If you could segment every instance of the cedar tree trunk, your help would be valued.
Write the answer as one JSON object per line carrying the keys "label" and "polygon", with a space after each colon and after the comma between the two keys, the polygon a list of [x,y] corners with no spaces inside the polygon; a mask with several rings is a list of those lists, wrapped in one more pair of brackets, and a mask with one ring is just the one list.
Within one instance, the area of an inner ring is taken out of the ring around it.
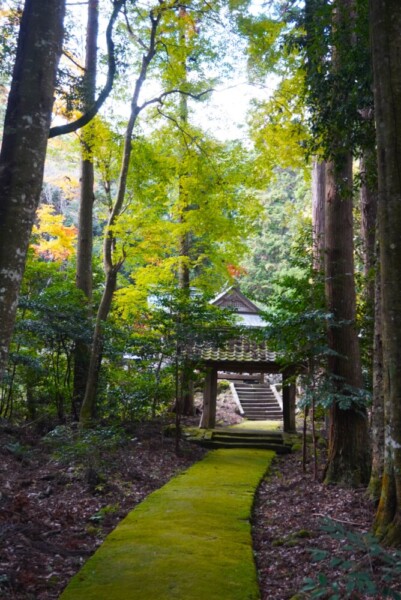
{"label": "cedar tree trunk", "polygon": [[384,402],[383,361],[382,330],[381,297],[381,279],[379,266],[376,267],[375,304],[374,337],[373,352],[373,394],[371,424],[372,450],[372,470],[368,489],[370,498],[378,503],[380,497],[384,464],[384,445],[385,441]]}
{"label": "cedar tree trunk", "polygon": [[385,453],[381,497],[375,523],[375,531],[389,544],[401,545],[401,323],[401,296],[400,292],[401,274],[401,111],[401,3],[397,0],[370,0],[370,20],[374,82],[375,117],[376,121],[379,191],[378,219],[382,294],[382,329],[385,406]]}
{"label": "cedar tree trunk", "polygon": [[[189,203],[188,193],[183,182],[188,173],[182,171],[179,176],[179,190],[180,222],[182,226],[182,231],[180,236],[179,245],[180,262],[178,276],[179,288],[185,291],[189,300],[190,294],[190,233],[187,229],[186,222],[186,213],[190,210]],[[181,402],[177,398],[175,409],[177,413],[180,412],[185,415],[193,416],[195,412],[194,402],[193,381],[191,369],[190,365],[185,360],[180,376],[180,384]],[[181,125],[185,129],[188,123],[188,102],[187,98],[184,94],[180,94],[179,101],[179,117]],[[186,14],[186,9],[182,7],[180,10],[180,15],[183,20],[183,26],[180,35],[180,43],[186,47],[185,20]],[[181,85],[185,85],[187,78],[187,73],[186,58],[184,58],[182,66],[183,74]],[[186,145],[183,139],[182,146],[182,154],[185,155],[186,151]]]}
{"label": "cedar tree trunk", "polygon": [[48,3],[41,0],[26,0],[20,26],[16,58],[6,112],[2,146],[0,156],[0,379],[7,365],[8,350],[14,326],[20,287],[25,267],[26,256],[33,224],[42,186],[44,164],[52,111],[56,73],[62,45],[65,0],[54,0]]}
{"label": "cedar tree trunk", "polygon": [[[352,158],[350,154],[338,155],[335,162],[327,163],[327,185],[325,254],[326,298],[328,309],[333,316],[334,322],[329,325],[328,334],[329,346],[333,352],[328,359],[329,372],[336,393],[344,397],[354,389],[362,389],[362,375],[358,339],[355,324],[356,302],[354,276],[353,241],[352,172]],[[329,452],[325,475],[325,481],[355,486],[368,483],[370,474],[370,462],[367,415],[365,408],[352,406],[347,410],[341,409],[338,402],[334,401],[330,411]]]}
{"label": "cedar tree trunk", "polygon": [[314,266],[317,271],[323,271],[324,267],[324,247],[325,225],[325,209],[326,187],[326,162],[313,161],[312,176],[312,222],[313,232],[314,254]]}
{"label": "cedar tree trunk", "polygon": [[[94,177],[94,167],[90,142],[85,137],[85,130],[81,141],[82,147],[79,216],[77,252],[76,284],[78,289],[82,290],[87,300],[89,313],[92,296],[92,263],[93,229]],[[83,110],[84,114],[94,103],[96,95],[97,49],[99,0],[90,0],[88,4],[87,21]],[[75,418],[78,418],[80,407],[84,397],[90,360],[90,348],[84,341],[78,340],[75,347],[74,358],[73,411]]]}

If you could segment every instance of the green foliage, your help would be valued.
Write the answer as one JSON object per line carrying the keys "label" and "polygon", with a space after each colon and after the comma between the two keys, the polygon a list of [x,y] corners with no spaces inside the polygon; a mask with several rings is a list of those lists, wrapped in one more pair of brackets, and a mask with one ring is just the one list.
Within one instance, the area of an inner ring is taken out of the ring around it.
{"label": "green foliage", "polygon": [[325,0],[306,0],[305,7],[300,16],[298,33],[289,40],[290,46],[297,46],[304,57],[306,102],[309,110],[312,135],[311,152],[323,152],[325,158],[331,157],[340,151],[357,151],[362,148],[374,148],[374,124],[371,115],[373,100],[368,27],[368,0],[356,0],[355,11],[351,16],[341,5],[336,9],[336,3]]}
{"label": "green foliage", "polygon": [[[138,345],[135,350],[141,352],[142,356],[136,359],[130,358],[130,354],[125,354],[124,368],[119,368],[115,365],[106,367],[107,389],[103,404],[101,397],[99,409],[101,414],[106,417],[114,417],[118,415],[124,421],[140,420],[162,415],[171,403],[174,396],[174,379],[170,369],[160,368],[158,364],[159,356],[156,352],[146,358],[143,353],[143,349]],[[132,346],[128,349],[132,351]]]}
{"label": "green foliage", "polygon": [[22,12],[20,7],[11,2],[6,0],[1,3],[0,10],[0,83],[7,82],[11,76],[16,52],[18,31]]}
{"label": "green foliage", "polygon": [[168,289],[159,287],[154,289],[149,308],[142,316],[142,321],[137,320],[135,337],[133,341],[138,344],[138,354],[143,355],[143,348],[148,353],[160,354],[170,365],[185,362],[189,359],[194,361],[194,348],[204,343],[224,341],[233,333],[234,319],[231,311],[221,309],[209,303],[210,297],[195,291],[189,294],[187,290],[175,288]]}
{"label": "green foliage", "polygon": [[304,73],[302,69],[298,69],[280,81],[275,90],[268,100],[254,101],[252,109],[249,116],[250,132],[257,153],[256,172],[260,178],[273,178],[278,168],[287,169],[294,169],[303,174],[305,179],[309,180],[310,166],[307,161],[307,148],[310,143],[310,136],[307,118],[307,110],[300,94],[304,84]]}
{"label": "green foliage", "polygon": [[101,523],[108,515],[112,515],[118,512],[120,508],[118,504],[113,504],[115,505],[107,505],[101,508],[92,515],[89,518],[90,521],[97,523]]}
{"label": "green foliage", "polygon": [[[123,214],[113,228],[113,232],[119,241],[116,249],[125,255],[124,274],[127,279],[116,294],[117,304],[127,317],[131,307],[147,297],[150,288],[156,284],[174,285],[180,265],[185,261],[191,273],[191,285],[211,293],[215,292],[230,278],[229,267],[237,265],[245,251],[244,238],[250,230],[258,209],[258,203],[250,191],[249,161],[245,151],[239,144],[223,144],[206,136],[201,130],[186,124],[184,132],[175,127],[163,127],[149,140],[140,137],[133,143],[132,168],[129,180],[129,188],[132,198]],[[184,235],[188,240],[188,251],[184,257],[180,246]]]}
{"label": "green foliage", "polygon": [[13,415],[22,417],[27,416],[34,419],[45,414],[56,415],[62,421],[69,409],[72,391],[72,366],[74,347],[77,340],[90,341],[90,327],[87,319],[83,295],[75,288],[74,271],[71,267],[61,268],[59,263],[39,259],[30,251],[24,278],[20,299],[14,336],[10,351],[8,372],[1,389],[1,408],[4,416],[9,418]]}
{"label": "green foliage", "polygon": [[394,550],[388,550],[382,547],[374,536],[368,533],[360,533],[347,529],[339,523],[328,520],[323,524],[322,529],[332,538],[342,542],[341,552],[333,556],[332,552],[316,549],[312,551],[312,561],[317,562],[330,559],[324,571],[318,573],[315,579],[310,578],[306,580],[302,592],[306,593],[306,597],[311,599],[326,598],[333,600],[349,599],[358,597],[373,598],[381,597],[386,598],[401,599],[400,581],[401,573],[401,552]]}
{"label": "green foliage", "polygon": [[332,402],[328,398],[331,387],[327,379],[325,369],[327,357],[329,352],[326,333],[327,322],[332,316],[325,310],[324,283],[320,273],[314,270],[311,240],[311,231],[308,229],[301,234],[293,248],[293,254],[289,261],[292,268],[277,275],[273,282],[274,290],[264,316],[269,325],[267,332],[269,344],[277,353],[283,365],[299,365],[304,393],[299,405],[306,407],[322,402],[326,407]]}
{"label": "green foliage", "polygon": [[329,348],[327,340],[327,327],[341,327],[344,322],[334,322],[333,315],[327,312],[325,305],[324,282],[323,275],[315,269],[314,264],[311,227],[307,227],[299,232],[297,240],[292,246],[287,268],[273,278],[271,284],[274,291],[269,297],[264,317],[269,326],[265,333],[270,347],[278,353],[278,359],[284,366],[299,365],[303,394],[300,400],[300,407],[320,406],[327,410],[334,402],[338,404],[341,409],[346,410],[353,406],[357,408],[365,407],[371,397],[365,389],[353,388],[336,377],[328,374],[326,369],[328,356],[333,354],[333,350]]}
{"label": "green foliage", "polygon": [[126,441],[126,435],[124,431],[117,427],[100,427],[89,430],[76,430],[67,426],[61,425],[52,430],[43,438],[43,442],[49,447],[52,452],[53,456],[57,461],[67,464],[77,464],[77,466],[100,466],[102,459],[102,454],[108,455],[123,445]]}
{"label": "green foliage", "polygon": [[[131,398],[131,404],[137,412],[141,406],[151,412],[152,416],[156,416],[168,401],[175,400],[176,417],[179,421],[181,408],[188,390],[188,382],[192,381],[194,369],[202,367],[199,348],[209,342],[216,344],[222,343],[233,333],[234,321],[230,311],[224,311],[210,304],[209,297],[197,291],[159,286],[154,288],[147,309],[136,315],[134,332],[127,347],[132,355],[137,357],[131,373],[135,373],[136,381],[133,387],[136,398]],[[140,371],[141,377],[137,378]]]}
{"label": "green foliage", "polygon": [[[310,227],[308,219],[311,204],[310,197],[310,188],[301,174],[291,170],[276,169],[274,178],[270,183],[266,192],[260,195],[261,208],[257,217],[254,222],[254,231],[248,240],[249,254],[242,262],[245,272],[241,279],[241,287],[246,294],[267,306],[274,301],[274,297],[281,294],[285,286],[275,282],[277,276],[301,276],[305,266],[294,263],[291,255],[299,230],[305,227]],[[311,239],[304,240],[307,253],[311,247]],[[299,254],[304,251],[301,246]]]}

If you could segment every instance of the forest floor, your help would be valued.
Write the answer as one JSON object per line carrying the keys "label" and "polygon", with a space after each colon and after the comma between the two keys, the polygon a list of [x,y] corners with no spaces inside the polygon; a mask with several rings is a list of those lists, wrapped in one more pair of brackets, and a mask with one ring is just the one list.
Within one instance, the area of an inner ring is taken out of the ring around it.
{"label": "forest floor", "polygon": [[[126,426],[123,435],[107,428],[83,441],[71,436],[69,428],[59,428],[43,437],[28,427],[20,428],[0,423],[0,597],[9,600],[43,600],[56,599],[71,577],[102,542],[105,537],[126,514],[150,493],[163,485],[175,474],[184,470],[203,456],[205,451],[183,441],[179,457],[174,451],[174,438],[165,435],[167,419]],[[335,577],[339,570],[329,565],[332,558],[346,555],[347,536],[342,532],[336,540],[321,528],[323,517],[330,517],[334,523],[347,526],[353,531],[366,532],[372,523],[373,507],[362,490],[349,490],[324,485],[314,480],[311,474],[302,472],[300,452],[276,458],[272,471],[260,487],[255,503],[253,525],[256,560],[260,578],[262,600],[287,600],[302,588],[305,579],[325,570]],[[233,424],[241,421],[228,394],[220,395],[217,418],[220,424]],[[364,548],[352,552],[353,562],[370,560],[366,568],[372,568],[377,579],[373,561]],[[327,549],[328,555],[318,565],[311,560],[311,548]],[[381,598],[381,595],[339,595],[338,598]],[[195,424],[199,420],[194,418],[188,424]],[[307,467],[312,470],[310,460]]]}

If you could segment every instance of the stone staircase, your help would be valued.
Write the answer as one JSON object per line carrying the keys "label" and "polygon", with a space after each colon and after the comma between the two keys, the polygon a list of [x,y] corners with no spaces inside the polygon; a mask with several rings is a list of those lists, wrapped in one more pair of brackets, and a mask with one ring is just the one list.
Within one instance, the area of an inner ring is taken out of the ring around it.
{"label": "stone staircase", "polygon": [[236,429],[235,427],[227,429],[219,429],[207,431],[202,439],[191,440],[206,448],[215,449],[223,448],[227,449],[234,448],[262,449],[275,451],[278,454],[283,454],[291,452],[291,444],[285,442],[282,432],[272,431]]}
{"label": "stone staircase", "polygon": [[241,405],[244,412],[243,416],[249,420],[277,420],[282,419],[282,410],[278,402],[271,389],[269,384],[261,383],[247,383],[240,381],[234,381],[234,387]]}

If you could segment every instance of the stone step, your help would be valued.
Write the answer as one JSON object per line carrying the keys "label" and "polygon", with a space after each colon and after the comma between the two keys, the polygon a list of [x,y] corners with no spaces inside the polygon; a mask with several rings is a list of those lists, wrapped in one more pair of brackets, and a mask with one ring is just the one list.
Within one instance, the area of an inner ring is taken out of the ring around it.
{"label": "stone step", "polygon": [[278,421],[282,419],[282,415],[278,415],[274,414],[275,415],[264,414],[261,414],[257,415],[244,415],[244,418],[249,420],[250,421],[267,421],[271,420],[273,421],[278,420]]}
{"label": "stone step", "polygon": [[221,435],[215,432],[211,438],[212,441],[242,442],[271,443],[283,445],[283,440],[281,436],[281,438],[264,435],[243,436],[237,435]]}
{"label": "stone step", "polygon": [[248,415],[253,414],[282,414],[282,411],[278,408],[274,407],[270,408],[271,409],[261,407],[259,408],[249,408],[243,407],[243,412]]}
{"label": "stone step", "polygon": [[267,396],[274,397],[274,394],[268,390],[246,390],[236,389],[238,395],[243,396],[258,396],[265,397]]}
{"label": "stone step", "polygon": [[265,400],[261,401],[253,399],[247,399],[245,400],[241,399],[241,403],[242,405],[259,407],[257,406],[279,406],[277,402],[275,402],[272,400]]}
{"label": "stone step", "polygon": [[273,394],[262,394],[259,392],[253,394],[248,392],[245,393],[241,392],[237,392],[238,397],[241,398],[263,398],[261,399],[269,398],[273,399],[277,401]]}
{"label": "stone step", "polygon": [[276,420],[281,420],[282,418],[282,413],[268,413],[262,412],[264,413],[254,413],[250,414],[244,413],[244,417],[249,420],[269,420],[271,419]]}
{"label": "stone step", "polygon": [[281,431],[262,431],[258,429],[253,430],[249,429],[235,428],[226,429],[220,428],[222,429],[213,430],[212,435],[235,437],[246,438],[253,438],[256,436],[262,437],[266,437],[270,439],[274,438],[274,439],[283,441],[283,435]]}
{"label": "stone step", "polygon": [[270,384],[268,383],[247,383],[244,381],[235,381],[234,383],[235,387],[263,387],[269,389],[270,389]]}
{"label": "stone step", "polygon": [[246,441],[233,441],[233,442],[225,440],[221,441],[211,439],[213,440],[204,440],[199,444],[203,447],[212,449],[227,448],[225,449],[233,448],[231,449],[240,448],[249,448],[270,450],[274,451],[278,454],[285,454],[291,452],[291,448],[283,444],[279,444],[271,442],[253,442],[252,440]]}
{"label": "stone step", "polygon": [[248,411],[275,411],[282,412],[280,407],[276,405],[270,405],[261,404],[257,405],[242,405],[243,408],[245,412]]}
{"label": "stone step", "polygon": [[247,404],[241,406],[246,410],[281,410],[279,406],[275,405],[269,405],[262,403],[261,403],[257,405],[251,404]]}
{"label": "stone step", "polygon": [[261,421],[262,420],[282,420],[282,410],[269,384],[248,384],[235,382],[234,385],[243,410],[243,416],[249,420]]}
{"label": "stone step", "polygon": [[259,385],[250,386],[248,385],[239,385],[236,383],[234,383],[236,389],[240,390],[241,391],[259,391],[264,393],[265,392],[272,392],[272,390],[270,386],[264,385],[265,386]]}
{"label": "stone step", "polygon": [[279,413],[268,413],[262,412],[260,413],[254,413],[250,414],[245,412],[244,417],[249,420],[260,419],[264,420],[275,419],[281,419],[283,414]]}
{"label": "stone step", "polygon": [[239,395],[239,397],[242,401],[242,399],[246,401],[252,400],[259,401],[272,401],[277,403],[277,400],[272,396],[246,395],[247,396],[241,395]]}

